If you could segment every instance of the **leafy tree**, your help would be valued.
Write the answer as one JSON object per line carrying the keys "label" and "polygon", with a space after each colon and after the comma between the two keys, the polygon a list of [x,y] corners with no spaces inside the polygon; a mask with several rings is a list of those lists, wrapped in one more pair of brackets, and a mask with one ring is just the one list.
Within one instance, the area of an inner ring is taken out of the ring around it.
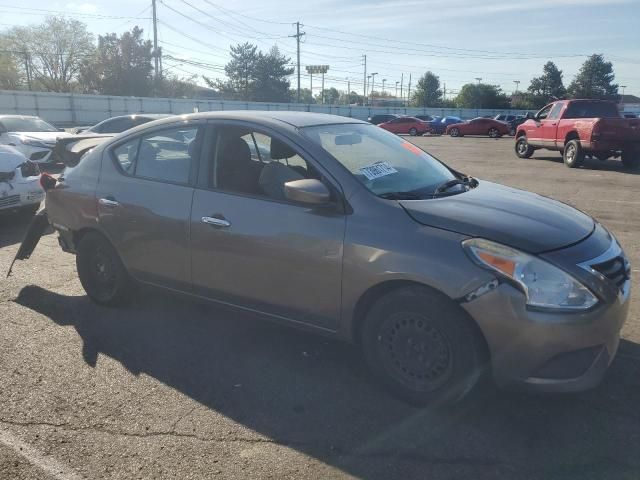
{"label": "leafy tree", "polygon": [[532,79],[527,91],[530,95],[527,99],[532,105],[533,108],[540,108],[552,100],[564,98],[566,93],[562,78],[563,74],[552,61],[548,61],[543,68],[543,75]]}
{"label": "leafy tree", "polygon": [[192,98],[197,97],[199,91],[204,90],[195,83],[197,76],[194,75],[188,78],[182,78],[174,76],[163,77],[160,81],[156,88],[156,92],[158,96],[173,98]]}
{"label": "leafy tree", "polygon": [[129,32],[125,32],[119,37],[114,33],[98,37],[98,46],[94,55],[83,62],[80,72],[80,84],[85,92],[97,93],[110,95],[143,96],[148,96],[152,93],[153,47],[151,41],[143,39],[143,30],[136,26]]}
{"label": "leafy tree", "polygon": [[[310,104],[315,103],[311,90],[307,88],[300,88],[300,103],[306,104]],[[297,89],[289,89],[289,99],[294,102],[297,101]]]}
{"label": "leafy tree", "polygon": [[23,82],[24,77],[20,67],[20,61],[17,55],[11,52],[9,44],[4,37],[0,36],[0,89],[7,89],[14,90],[19,88]]}
{"label": "leafy tree", "polygon": [[509,98],[502,92],[500,88],[493,85],[485,84],[480,84],[465,84],[461,89],[455,100],[456,106],[460,108],[474,108],[479,109],[483,108],[496,109],[509,108]]}
{"label": "leafy tree", "polygon": [[352,90],[349,95],[347,92],[340,92],[340,97],[338,101],[339,104],[343,104],[347,105],[356,104],[363,105],[363,96]]}
{"label": "leafy tree", "polygon": [[593,54],[585,61],[580,70],[568,88],[569,94],[574,98],[612,99],[611,100],[617,99],[618,85],[613,83],[614,79],[613,67],[611,62],[606,62],[602,54]]}
{"label": "leafy tree", "polygon": [[259,53],[254,72],[255,80],[251,88],[251,98],[255,101],[263,101],[285,102],[289,101],[289,91],[290,83],[287,77],[294,72],[294,67],[287,67],[291,59],[281,55],[277,46],[273,46],[267,55]]}
{"label": "leafy tree", "polygon": [[246,100],[252,100],[252,89],[251,87],[255,80],[257,67],[260,57],[256,46],[249,43],[245,43],[230,47],[231,60],[225,67],[225,71],[228,78],[227,82],[219,82],[217,87],[222,87],[221,90],[225,90],[232,98]]}
{"label": "leafy tree", "polygon": [[[324,103],[333,105],[334,104],[338,104],[340,97],[340,92],[334,87],[324,90]],[[316,103],[322,103],[323,96],[321,92],[316,95]]]}
{"label": "leafy tree", "polygon": [[440,88],[440,84],[439,77],[434,74],[430,71],[427,71],[418,81],[411,102],[413,106],[422,107],[435,107],[440,105],[442,100],[442,91]]}
{"label": "leafy tree", "polygon": [[85,24],[78,21],[62,17],[48,17],[43,24],[24,27],[15,27],[10,30],[8,36],[12,50],[30,53],[30,67],[36,88],[58,92],[67,92],[72,90],[83,61],[94,52],[93,36],[88,32]]}

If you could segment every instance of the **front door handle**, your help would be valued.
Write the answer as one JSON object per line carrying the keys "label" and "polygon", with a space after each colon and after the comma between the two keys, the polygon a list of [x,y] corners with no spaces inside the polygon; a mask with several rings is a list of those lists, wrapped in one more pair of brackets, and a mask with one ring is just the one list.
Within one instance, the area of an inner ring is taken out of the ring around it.
{"label": "front door handle", "polygon": [[217,227],[222,227],[226,228],[231,226],[230,222],[223,218],[219,218],[213,217],[205,216],[201,218],[201,222],[210,225]]}
{"label": "front door handle", "polygon": [[106,197],[108,198],[100,198],[98,201],[99,204],[105,206],[105,207],[114,208],[120,206],[120,203],[116,201],[111,197]]}

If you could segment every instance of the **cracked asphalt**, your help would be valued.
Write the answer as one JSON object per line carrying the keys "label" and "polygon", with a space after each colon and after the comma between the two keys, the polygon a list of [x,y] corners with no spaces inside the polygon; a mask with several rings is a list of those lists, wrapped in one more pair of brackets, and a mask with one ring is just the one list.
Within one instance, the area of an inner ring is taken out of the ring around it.
{"label": "cracked asphalt", "polygon": [[[640,304],[635,291],[619,354],[601,386],[587,393],[559,396],[529,395],[499,391],[487,384],[459,405],[447,411],[418,410],[393,399],[372,382],[355,347],[270,324],[248,315],[143,288],[132,305],[122,309],[101,308],[89,302],[77,280],[73,256],[61,252],[53,235],[44,237],[31,259],[17,264],[11,277],[0,281],[0,479],[283,479],[352,478],[375,479],[640,479]],[[426,137],[410,139],[458,169],[475,176],[526,189],[570,203],[596,217],[615,233],[632,261],[634,282],[640,281],[640,176],[623,171],[619,162],[588,162],[584,168],[570,170],[563,166],[557,153],[543,152],[528,161],[514,158],[512,139]],[[5,272],[20,243],[28,219],[0,217],[0,273]]]}

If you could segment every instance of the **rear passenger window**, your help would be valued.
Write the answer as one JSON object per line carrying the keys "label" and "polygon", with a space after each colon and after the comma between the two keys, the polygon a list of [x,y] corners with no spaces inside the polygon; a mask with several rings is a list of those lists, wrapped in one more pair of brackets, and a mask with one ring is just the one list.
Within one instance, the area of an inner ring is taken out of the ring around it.
{"label": "rear passenger window", "polygon": [[116,159],[124,172],[128,174],[154,180],[181,183],[188,183],[192,161],[199,154],[199,146],[198,127],[191,128],[177,128],[158,131],[123,144],[115,148],[113,152]]}

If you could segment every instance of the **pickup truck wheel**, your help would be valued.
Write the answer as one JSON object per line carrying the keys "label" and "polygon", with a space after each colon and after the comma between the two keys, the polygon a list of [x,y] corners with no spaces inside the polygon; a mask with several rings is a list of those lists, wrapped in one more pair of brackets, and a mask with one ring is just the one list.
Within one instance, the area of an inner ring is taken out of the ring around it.
{"label": "pickup truck wheel", "polygon": [[490,128],[488,131],[488,136],[492,138],[498,138],[500,135],[498,129],[494,128]]}
{"label": "pickup truck wheel", "polygon": [[574,139],[566,143],[564,148],[563,157],[564,162],[567,167],[572,168],[578,167],[582,164],[585,155],[579,140]]}
{"label": "pickup truck wheel", "polygon": [[633,170],[640,168],[640,153],[632,150],[623,150],[621,157],[621,160],[625,168]]}
{"label": "pickup truck wheel", "polygon": [[104,237],[96,233],[87,233],[81,239],[77,247],[76,264],[79,277],[84,290],[93,301],[101,305],[114,306],[124,303],[130,291],[130,280],[127,272],[114,248]]}
{"label": "pickup truck wheel", "polygon": [[396,290],[378,299],[373,305],[366,316],[360,339],[366,361],[373,374],[395,395],[412,404],[419,405],[431,405],[454,402],[460,399],[472,389],[480,377],[486,356],[482,339],[459,306],[440,293],[416,286]]}
{"label": "pickup truck wheel", "polygon": [[530,158],[534,152],[534,148],[529,145],[525,136],[520,136],[517,140],[515,144],[515,149],[516,155],[520,158]]}

